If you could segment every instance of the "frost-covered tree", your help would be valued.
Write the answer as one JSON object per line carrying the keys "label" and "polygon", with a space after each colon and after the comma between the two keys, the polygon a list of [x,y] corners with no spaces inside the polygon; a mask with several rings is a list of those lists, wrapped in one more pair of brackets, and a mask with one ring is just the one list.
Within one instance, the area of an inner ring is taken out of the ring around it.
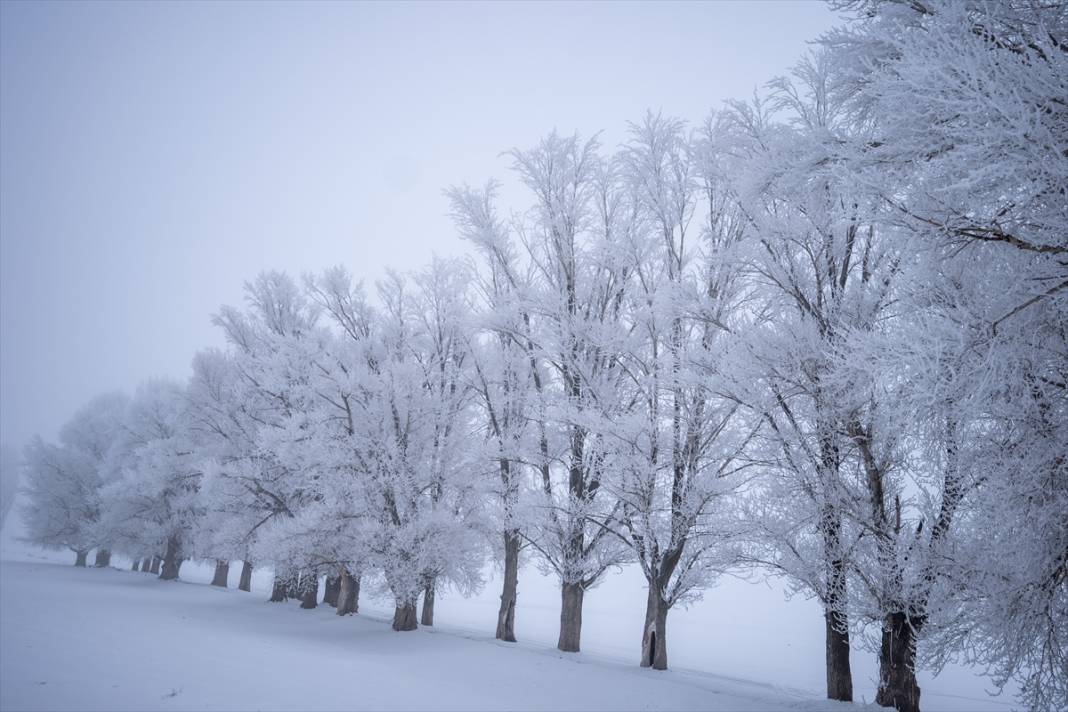
{"label": "frost-covered tree", "polygon": [[522,532],[530,508],[529,475],[526,456],[530,445],[533,389],[532,342],[523,336],[528,333],[531,323],[529,307],[523,300],[529,285],[529,274],[520,264],[518,251],[506,223],[499,218],[494,204],[497,186],[491,181],[484,189],[453,188],[448,192],[454,221],[461,236],[475,247],[483,262],[483,272],[478,275],[478,292],[482,302],[484,338],[472,343],[471,354],[472,391],[476,394],[484,426],[486,450],[483,455],[488,467],[496,472],[497,526],[503,545],[501,565],[503,575],[501,599],[495,635],[497,639],[515,643],[515,625]]}
{"label": "frost-covered tree", "polygon": [[108,535],[118,541],[121,549],[136,556],[148,550],[161,556],[160,579],[177,579],[183,561],[195,554],[195,541],[200,512],[197,493],[202,472],[194,458],[188,425],[186,386],[175,381],[158,379],[146,382],[138,388],[121,421],[119,435],[112,448],[109,466],[116,478],[104,490],[106,505],[101,525]]}
{"label": "frost-covered tree", "polygon": [[5,444],[0,445],[0,527],[6,522],[20,484],[23,459],[18,450]]}
{"label": "frost-covered tree", "polygon": [[101,516],[108,503],[107,485],[115,478],[108,465],[128,403],[127,397],[120,393],[110,393],[96,397],[76,412],[60,431],[58,444],[49,444],[35,437],[25,449],[26,475],[26,504],[23,514],[28,540],[48,548],[69,548],[76,552],[76,565],[85,566],[88,551],[98,547],[97,565],[107,566],[110,558],[110,548],[115,542]]}
{"label": "frost-covered tree", "polygon": [[[721,361],[731,357],[729,324],[737,326],[738,270],[730,255],[739,235],[714,194],[719,179],[681,121],[649,113],[641,123],[631,125],[631,135],[616,164],[612,185],[598,205],[602,224],[626,246],[635,283],[625,299],[628,338],[617,356],[628,377],[619,387],[627,402],[626,412],[604,422],[603,431],[611,445],[607,458],[608,486],[621,503],[618,522],[605,522],[631,549],[648,583],[646,615],[642,633],[641,665],[665,670],[667,666],[666,616],[674,604],[696,598],[726,564],[727,538],[723,510],[745,464],[739,459],[751,433],[736,402],[723,394]],[[695,221],[698,210],[709,213]]]}
{"label": "frost-covered tree", "polygon": [[561,577],[561,621],[558,648],[565,651],[579,651],[584,593],[599,581],[606,568],[625,560],[629,552],[605,525],[619,514],[620,504],[603,485],[607,473],[605,459],[612,446],[598,429],[599,423],[620,413],[624,372],[619,359],[619,341],[626,331],[621,319],[626,291],[632,279],[621,236],[598,218],[597,202],[605,197],[607,169],[598,152],[598,141],[550,134],[532,149],[512,151],[513,167],[525,187],[534,195],[534,205],[519,228],[519,238],[533,276],[525,295],[531,322],[521,337],[529,348],[534,392],[535,448],[529,459],[535,465],[540,495],[539,513],[526,535],[547,568]]}
{"label": "frost-covered tree", "polygon": [[[1063,121],[1068,84],[1068,14],[1063,3],[953,1],[936,3],[868,1],[834,3],[853,19],[822,40],[843,77],[840,87],[851,120],[868,129],[837,147],[837,163],[844,176],[884,202],[883,227],[903,229],[926,245],[927,281],[918,291],[928,302],[922,318],[942,340],[920,339],[929,348],[923,364],[940,364],[930,388],[946,396],[936,404],[944,423],[925,438],[929,453],[940,453],[948,484],[961,479],[960,505],[951,508],[963,535],[955,547],[935,546],[937,582],[949,587],[962,606],[956,636],[943,627],[933,651],[936,666],[965,646],[970,657],[988,663],[1001,684],[1014,677],[1021,682],[1024,703],[1035,709],[1058,709],[1068,704],[1063,613],[1068,595],[1068,535],[1063,427],[1065,294],[1068,283],[1068,214],[1068,124]],[[914,680],[915,634],[927,621],[926,597],[932,575],[921,575],[917,595],[898,608],[898,618],[910,620],[908,627],[885,626],[886,645],[905,654],[882,675],[878,702],[908,710],[919,706]],[[924,537],[942,538],[941,515],[928,516]],[[996,523],[997,537],[985,536],[979,522]]]}

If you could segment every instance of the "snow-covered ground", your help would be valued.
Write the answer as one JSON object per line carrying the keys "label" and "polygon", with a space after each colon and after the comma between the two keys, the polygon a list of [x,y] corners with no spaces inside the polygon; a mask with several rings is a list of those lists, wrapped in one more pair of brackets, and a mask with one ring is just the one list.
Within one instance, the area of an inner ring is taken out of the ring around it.
{"label": "snow-covered ground", "polygon": [[[803,600],[784,601],[780,590],[728,579],[691,608],[673,612],[669,621],[670,672],[660,673],[636,667],[643,599],[641,579],[632,570],[618,573],[588,595],[584,611],[583,654],[559,654],[554,647],[559,600],[553,583],[529,566],[521,577],[516,646],[493,641],[496,584],[469,598],[447,593],[437,602],[435,629],[401,634],[390,631],[388,602],[363,595],[360,616],[338,618],[328,606],[305,612],[295,604],[267,604],[269,580],[261,571],[250,594],[206,586],[212,572],[206,565],[183,565],[181,582],[161,582],[151,575],[120,570],[75,569],[65,556],[28,549],[4,535],[0,557],[0,710],[111,709],[580,709],[845,710],[857,707],[822,700],[822,627],[817,606]],[[1008,710],[1012,699],[988,697],[989,683],[962,669],[950,669],[937,678],[921,676],[924,710]],[[853,653],[856,700],[871,702],[874,690],[874,656],[859,650]],[[230,585],[235,585],[240,566],[233,566]],[[129,566],[116,556],[115,566]]]}

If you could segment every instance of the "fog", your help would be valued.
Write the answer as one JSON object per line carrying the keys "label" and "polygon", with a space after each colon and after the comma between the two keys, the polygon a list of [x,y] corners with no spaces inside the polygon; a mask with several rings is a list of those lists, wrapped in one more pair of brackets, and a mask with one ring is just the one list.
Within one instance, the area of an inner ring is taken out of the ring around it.
{"label": "fog", "polygon": [[0,4],[0,313],[0,440],[18,446],[35,432],[50,439],[69,415],[98,391],[132,388],[151,375],[185,376],[194,351],[223,341],[209,319],[221,304],[241,302],[243,282],[265,268],[281,268],[295,274],[341,263],[358,277],[373,281],[389,266],[414,269],[436,252],[449,255],[466,249],[452,230],[442,189],[453,183],[478,183],[505,173],[504,149],[531,145],[548,130],[598,132],[609,146],[649,107],[697,122],[728,98],[750,96],[755,87],[787,69],[835,19],[824,4],[803,2],[717,3],[464,4],[22,3]]}

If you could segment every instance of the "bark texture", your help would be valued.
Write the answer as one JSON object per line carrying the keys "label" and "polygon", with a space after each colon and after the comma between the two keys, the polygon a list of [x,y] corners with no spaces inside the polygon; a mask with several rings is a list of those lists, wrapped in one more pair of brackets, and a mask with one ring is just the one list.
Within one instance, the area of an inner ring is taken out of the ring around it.
{"label": "bark texture", "polygon": [[176,537],[173,536],[168,540],[159,577],[162,580],[174,580],[178,578],[181,564],[181,556],[180,545]]}
{"label": "bark texture", "polygon": [[238,586],[238,589],[249,593],[251,585],[251,578],[253,567],[251,562],[246,559],[243,563]]}
{"label": "bark texture", "polygon": [[111,554],[110,550],[103,548],[98,548],[96,553],[94,565],[99,568],[108,567],[110,564]]}
{"label": "bark texture", "polygon": [[337,606],[340,589],[341,581],[339,576],[328,576],[325,581],[323,603],[335,607]]}
{"label": "bark texture", "polygon": [[883,626],[880,653],[880,680],[875,702],[882,707],[894,707],[899,712],[919,712],[920,689],[915,676],[915,633],[921,621],[915,619],[911,620],[904,612],[896,612],[886,616]]}
{"label": "bark texture", "polygon": [[415,601],[402,603],[396,607],[392,625],[393,630],[398,631],[409,631],[416,630],[418,626],[417,621]]}
{"label": "bark texture", "polygon": [[642,667],[651,667],[658,670],[667,670],[667,662],[666,618],[670,608],[656,586],[650,586],[648,592],[646,616],[642,640]]}
{"label": "bark texture", "polygon": [[228,584],[229,566],[229,561],[216,560],[216,564],[213,579],[210,585],[226,588]]}
{"label": "bark texture", "polygon": [[434,609],[435,599],[435,579],[431,578],[424,591],[420,621],[420,624],[424,626],[433,626]]}
{"label": "bark texture", "polygon": [[567,652],[579,652],[582,621],[582,609],[584,594],[584,589],[581,583],[563,583],[561,591],[562,598],[558,646],[559,650]]}
{"label": "bark texture", "polygon": [[337,608],[337,615],[345,615],[358,613],[358,602],[360,586],[360,580],[359,576],[353,576],[346,570],[341,571]]}
{"label": "bark texture", "polygon": [[504,532],[505,562],[501,600],[495,638],[508,642],[516,642],[514,629],[516,601],[517,601],[519,540],[518,529]]}

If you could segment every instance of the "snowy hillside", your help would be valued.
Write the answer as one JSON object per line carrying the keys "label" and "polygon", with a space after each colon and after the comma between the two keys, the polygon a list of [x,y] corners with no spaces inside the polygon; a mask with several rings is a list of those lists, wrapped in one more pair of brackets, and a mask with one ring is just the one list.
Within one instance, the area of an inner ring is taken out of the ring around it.
{"label": "snowy hillside", "polygon": [[[809,601],[784,601],[779,590],[728,580],[691,608],[679,613],[673,632],[676,665],[666,673],[637,668],[637,633],[619,620],[632,621],[642,605],[640,577],[633,570],[614,575],[590,595],[595,602],[585,621],[585,653],[568,655],[554,650],[552,637],[559,595],[552,581],[527,568],[521,575],[518,645],[500,643],[491,638],[495,604],[492,584],[477,596],[446,595],[439,604],[436,627],[403,634],[390,631],[388,602],[365,597],[359,615],[340,619],[327,606],[304,612],[295,603],[267,604],[271,580],[267,571],[255,575],[251,594],[235,591],[236,566],[227,591],[207,586],[212,568],[190,562],[182,570],[183,582],[164,582],[149,574],[110,569],[75,569],[64,555],[28,549],[14,540],[12,525],[4,531],[0,580],[0,706],[3,710],[124,709],[578,709],[845,710],[867,707],[822,701],[818,608]],[[934,679],[921,674],[926,710],[1009,710],[1010,698],[988,698],[983,680],[958,667]],[[871,701],[874,693],[874,655],[853,652],[859,700]],[[739,600],[748,600],[761,615],[749,621],[730,614]]]}

